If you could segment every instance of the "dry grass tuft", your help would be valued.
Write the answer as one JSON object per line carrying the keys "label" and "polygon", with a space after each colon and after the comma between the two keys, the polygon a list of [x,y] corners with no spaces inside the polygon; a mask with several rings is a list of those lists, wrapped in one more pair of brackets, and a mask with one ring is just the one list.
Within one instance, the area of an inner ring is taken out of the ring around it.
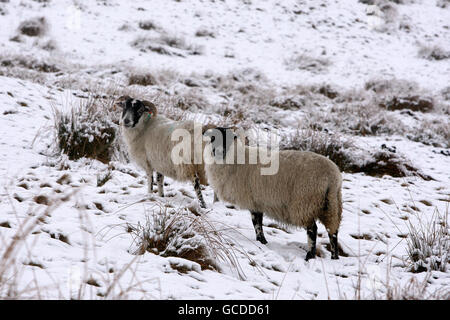
{"label": "dry grass tuft", "polygon": [[409,233],[407,239],[407,250],[409,265],[411,272],[421,272],[434,270],[444,272],[446,272],[450,261],[449,253],[450,251],[450,235],[448,221],[448,205],[445,213],[441,214],[437,208],[434,211],[432,217],[428,220],[427,218],[417,215],[418,224],[408,223]]}
{"label": "dry grass tuft", "polygon": [[186,259],[198,263],[202,270],[219,270],[218,260],[226,262],[231,266],[237,269],[239,274],[241,273],[235,250],[237,250],[232,240],[224,234],[212,223],[205,217],[201,215],[193,215],[188,208],[183,208],[178,210],[170,209],[162,205],[157,205],[151,215],[147,215],[145,225],[139,223],[136,225],[127,224],[127,230],[133,235],[133,243],[136,247],[134,254],[140,255],[148,252],[166,257],[176,257]]}
{"label": "dry grass tuft", "polygon": [[49,28],[48,22],[47,21],[45,17],[36,17],[24,21],[19,25],[18,30],[19,33],[25,35],[33,37],[37,37],[42,36],[46,33]]}
{"label": "dry grass tuft", "polygon": [[23,55],[15,54],[17,55],[9,54],[5,54],[0,57],[0,66],[3,68],[22,68],[40,72],[49,73],[53,73],[58,72],[62,69],[55,64],[57,63],[39,60],[31,56]]}
{"label": "dry grass tuft", "polygon": [[195,36],[198,37],[205,37],[214,38],[216,37],[214,32],[209,30],[209,29],[205,27],[201,27],[195,32]]}
{"label": "dry grass tuft", "polygon": [[402,285],[398,284],[394,285],[386,285],[386,289],[385,298],[387,300],[450,300],[450,292],[447,290],[439,289],[431,293],[428,289],[429,282],[429,277],[425,277],[424,281],[418,281],[415,277],[411,277],[407,283]]}
{"label": "dry grass tuft", "polygon": [[310,130],[312,129],[304,129],[302,130],[298,130],[294,133],[283,137],[280,147],[280,150],[288,150],[311,151],[326,156],[331,160],[343,171],[347,171],[354,166],[354,162],[352,152],[355,148],[354,143],[350,140],[337,135],[332,135],[325,132]]}
{"label": "dry grass tuft", "polygon": [[290,150],[311,151],[322,155],[330,159],[339,167],[341,171],[351,173],[363,173],[372,176],[380,177],[384,175],[388,175],[395,177],[418,176],[425,180],[431,180],[432,178],[424,174],[418,169],[413,166],[406,158],[382,146],[380,150],[376,150],[368,152],[357,147],[350,139],[334,134],[322,131],[317,131],[309,129],[298,130],[292,134],[283,136],[280,146],[280,150]]}
{"label": "dry grass tuft", "polygon": [[285,64],[289,70],[298,69],[318,73],[326,72],[328,68],[331,64],[331,62],[328,58],[319,56],[315,57],[305,53],[296,55],[285,61]]}
{"label": "dry grass tuft", "polygon": [[157,84],[157,82],[154,76],[150,73],[133,73],[128,75],[128,84],[131,85],[151,86]]}
{"label": "dry grass tuft", "polygon": [[437,6],[444,9],[446,8],[450,8],[450,0],[437,0],[436,3]]}
{"label": "dry grass tuft", "polygon": [[432,120],[423,119],[418,126],[414,128],[411,132],[406,133],[407,138],[413,141],[420,142],[426,145],[431,145],[435,147],[450,148],[450,121],[446,116],[441,118]]}
{"label": "dry grass tuft", "polygon": [[144,21],[140,21],[138,25],[140,29],[147,30],[155,30],[159,29],[159,27],[154,21],[150,20],[146,20]]}
{"label": "dry grass tuft", "polygon": [[419,49],[418,56],[421,58],[426,59],[432,61],[436,61],[445,60],[450,58],[450,51],[444,49],[438,46],[424,46],[422,45]]}
{"label": "dry grass tuft", "polygon": [[203,47],[196,45],[188,43],[183,37],[173,35],[163,34],[155,37],[140,36],[130,43],[134,47],[144,52],[150,51],[165,55],[170,55],[182,57],[186,54],[191,55],[199,55],[203,54]]}
{"label": "dry grass tuft", "polygon": [[107,163],[114,157],[120,156],[121,153],[125,153],[119,139],[119,116],[118,112],[114,111],[114,99],[103,99],[95,95],[91,95],[85,100],[80,100],[79,105],[71,106],[69,112],[63,112],[54,107],[53,111],[55,134],[57,145],[62,152],[68,155],[70,160],[76,160],[85,157],[99,160],[104,163]]}
{"label": "dry grass tuft", "polygon": [[407,109],[413,111],[428,112],[432,111],[434,107],[433,100],[430,98],[423,98],[419,96],[408,96],[404,97],[393,97],[393,99],[380,104],[380,106],[388,110],[402,110]]}

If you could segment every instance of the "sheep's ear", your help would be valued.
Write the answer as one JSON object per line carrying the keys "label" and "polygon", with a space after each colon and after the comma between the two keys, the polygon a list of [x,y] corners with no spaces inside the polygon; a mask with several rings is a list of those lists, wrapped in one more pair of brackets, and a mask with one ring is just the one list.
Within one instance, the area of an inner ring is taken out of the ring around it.
{"label": "sheep's ear", "polygon": [[217,128],[216,127],[216,125],[212,124],[205,124],[207,125],[203,125],[202,128],[202,134],[205,134],[208,130],[213,129]]}
{"label": "sheep's ear", "polygon": [[157,112],[157,109],[154,103],[151,102],[146,100],[143,100],[142,103],[145,107],[145,112],[149,112],[153,117],[156,116]]}
{"label": "sheep's ear", "polygon": [[117,107],[124,108],[126,104],[126,101],[129,99],[131,99],[131,97],[126,95],[124,95],[122,96],[117,99],[115,104]]}

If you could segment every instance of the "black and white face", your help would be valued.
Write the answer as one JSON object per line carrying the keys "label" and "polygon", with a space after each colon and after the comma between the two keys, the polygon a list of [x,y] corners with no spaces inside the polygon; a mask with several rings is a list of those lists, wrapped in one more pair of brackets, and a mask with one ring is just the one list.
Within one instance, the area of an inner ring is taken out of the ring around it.
{"label": "black and white face", "polygon": [[123,125],[127,128],[134,128],[138,123],[141,118],[145,112],[150,112],[149,108],[143,104],[140,100],[128,98],[122,103],[123,110],[122,115],[122,121]]}
{"label": "black and white face", "polygon": [[213,157],[225,159],[227,151],[231,145],[237,137],[230,128],[217,127],[217,128],[207,130],[204,134],[205,136],[209,137],[211,142],[212,152]]}

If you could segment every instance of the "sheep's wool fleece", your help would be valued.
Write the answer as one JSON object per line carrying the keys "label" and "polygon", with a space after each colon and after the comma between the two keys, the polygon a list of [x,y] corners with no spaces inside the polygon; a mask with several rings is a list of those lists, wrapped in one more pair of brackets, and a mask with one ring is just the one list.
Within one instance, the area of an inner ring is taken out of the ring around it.
{"label": "sheep's wool fleece", "polygon": [[[171,155],[173,148],[180,142],[171,140],[173,131],[177,129],[184,129],[191,132],[191,141],[183,141],[186,143],[191,143],[191,159],[194,159],[194,152],[197,152],[197,158],[202,160],[202,152],[203,148],[194,148],[194,121],[173,121],[159,114],[153,118],[149,119],[143,115],[134,128],[123,128],[124,138],[127,143],[131,157],[143,168],[147,170],[154,170],[173,179],[180,181],[192,181],[195,175],[198,175],[201,184],[207,184],[203,164],[181,164],[175,165],[172,160]],[[200,140],[202,138],[200,132]]]}
{"label": "sheep's wool fleece", "polygon": [[[317,217],[332,232],[337,231],[340,221],[342,209],[341,191],[342,179],[339,168],[330,160],[325,157],[312,152],[290,151],[279,151],[279,171],[274,175],[261,175],[261,167],[268,167],[260,164],[210,164],[206,163],[205,168],[208,180],[221,200],[235,204],[241,208],[264,213],[281,222],[299,226],[309,226]],[[210,162],[212,157],[209,151],[205,151],[205,156]],[[250,147],[246,147],[246,161],[248,163]]]}

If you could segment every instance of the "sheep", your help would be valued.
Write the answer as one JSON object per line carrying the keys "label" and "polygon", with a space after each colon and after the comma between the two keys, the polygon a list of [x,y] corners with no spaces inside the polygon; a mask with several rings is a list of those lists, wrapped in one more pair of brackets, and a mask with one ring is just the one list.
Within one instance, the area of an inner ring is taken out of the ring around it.
{"label": "sheep", "polygon": [[[144,169],[147,175],[148,185],[148,192],[152,194],[153,188],[153,170],[157,171],[157,177],[158,195],[164,197],[164,175],[178,181],[192,181],[201,207],[206,209],[206,205],[203,198],[200,185],[207,184],[207,182],[202,161],[196,164],[195,162],[176,164],[172,161],[171,155],[173,147],[178,143],[172,140],[172,133],[177,129],[184,129],[191,133],[189,143],[194,144],[194,121],[173,121],[159,114],[155,105],[149,101],[133,99],[128,96],[122,96],[119,100],[119,106],[123,107],[122,120],[123,136],[129,150],[131,157],[138,165]],[[213,126],[203,126],[199,125],[203,130],[200,134],[200,141],[202,141],[202,133],[207,129]],[[192,152],[196,152],[197,148],[191,147]],[[202,155],[198,157],[202,160]]]}
{"label": "sheep", "polygon": [[[245,144],[226,128],[218,128],[205,131],[204,138],[211,141],[206,145],[204,155],[206,176],[210,184],[221,200],[231,203],[239,207],[250,211],[252,220],[256,235],[256,240],[263,244],[267,244],[262,227],[263,213],[280,222],[301,227],[306,227],[308,239],[308,249],[306,261],[316,256],[317,219],[325,225],[330,239],[332,259],[338,259],[338,245],[337,236],[342,214],[342,198],[341,194],[342,180],[340,171],[334,162],[323,156],[312,152],[291,151],[272,151],[279,162],[278,172],[273,175],[261,175],[260,169],[264,168],[261,163],[252,164],[247,162],[251,152],[259,152],[260,148],[245,146]],[[245,151],[245,163],[239,165],[238,158],[238,153],[234,153],[234,149]],[[233,143],[234,147],[230,148]]]}

